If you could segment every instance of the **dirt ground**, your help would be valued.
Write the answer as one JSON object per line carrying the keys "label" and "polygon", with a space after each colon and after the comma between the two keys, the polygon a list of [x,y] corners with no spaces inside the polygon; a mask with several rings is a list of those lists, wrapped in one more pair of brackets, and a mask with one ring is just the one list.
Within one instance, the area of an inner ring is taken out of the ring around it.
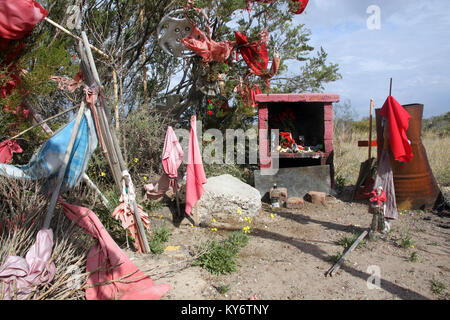
{"label": "dirt ground", "polygon": [[[128,250],[126,252],[139,268],[151,276],[155,283],[168,283],[173,287],[162,300],[216,300],[221,299],[246,300],[255,295],[258,299],[277,300],[299,299],[326,300],[348,299],[352,300],[449,299],[450,277],[450,217],[448,212],[403,211],[399,219],[391,224],[391,230],[386,239],[365,240],[362,247],[354,250],[338,272],[330,278],[324,275],[333,264],[330,258],[345,249],[336,243],[342,237],[360,233],[370,226],[372,216],[367,213],[368,207],[366,203],[347,203],[349,192],[344,192],[339,198],[328,196],[326,205],[306,203],[302,210],[279,209],[275,212],[265,203],[259,215],[252,219],[249,244],[239,252],[239,266],[237,272],[216,277],[200,267],[193,267],[190,262],[198,244],[211,238],[222,239],[234,230],[240,230],[245,224],[235,220],[213,222],[209,225],[194,227],[186,220],[178,227],[173,226],[171,212],[166,206],[151,214],[153,228],[163,223],[173,231],[165,252],[160,255],[139,255]],[[379,270],[381,289],[368,286],[367,282],[374,284],[371,270]],[[410,233],[412,240],[411,247],[403,248],[397,244]],[[446,286],[441,290],[433,290],[432,281]],[[229,290],[223,294],[216,288],[222,285],[229,286]],[[419,261],[409,261],[414,251]],[[447,200],[449,188],[444,188]],[[217,228],[217,232],[210,229]]]}

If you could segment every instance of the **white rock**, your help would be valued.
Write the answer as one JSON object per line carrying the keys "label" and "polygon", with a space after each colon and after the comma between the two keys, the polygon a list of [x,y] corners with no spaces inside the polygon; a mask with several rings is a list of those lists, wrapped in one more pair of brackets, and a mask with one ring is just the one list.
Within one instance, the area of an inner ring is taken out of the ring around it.
{"label": "white rock", "polygon": [[205,190],[197,204],[198,204],[198,216],[200,221],[209,221],[211,215],[217,216],[219,219],[225,215],[232,215],[237,218],[241,217],[253,217],[259,212],[262,206],[261,201],[261,196],[258,190],[236,178],[228,174],[227,174],[207,179],[207,183],[203,186]]}

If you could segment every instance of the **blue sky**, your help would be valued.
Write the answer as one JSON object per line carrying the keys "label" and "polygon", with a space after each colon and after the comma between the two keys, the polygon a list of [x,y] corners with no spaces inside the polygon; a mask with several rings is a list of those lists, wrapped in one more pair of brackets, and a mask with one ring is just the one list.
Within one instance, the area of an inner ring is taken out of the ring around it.
{"label": "blue sky", "polygon": [[[374,98],[376,108],[381,107],[389,93],[389,79],[393,77],[393,87],[392,96],[402,104],[419,103],[424,104],[424,118],[442,114],[450,111],[450,0],[429,0],[425,1],[405,0],[310,0],[305,13],[295,17],[295,22],[305,24],[312,32],[310,44],[318,49],[322,46],[328,54],[328,61],[339,64],[343,79],[325,86],[325,92],[341,94],[341,102],[349,101],[359,117],[368,116],[370,98]],[[372,14],[367,13],[367,8],[372,5],[380,7],[380,29],[370,30],[367,26],[367,21]]]}

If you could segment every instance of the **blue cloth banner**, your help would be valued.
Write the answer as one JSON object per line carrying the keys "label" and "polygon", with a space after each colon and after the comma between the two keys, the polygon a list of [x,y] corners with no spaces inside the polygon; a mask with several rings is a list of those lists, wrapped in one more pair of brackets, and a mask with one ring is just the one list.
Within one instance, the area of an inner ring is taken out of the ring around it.
{"label": "blue cloth banner", "polygon": [[[21,178],[35,180],[46,179],[42,191],[48,193],[54,191],[57,176],[62,165],[65,154],[73,129],[75,123],[75,119],[70,122],[61,128],[34,153],[28,165],[18,166],[0,163],[0,175],[12,178],[20,179]],[[98,142],[97,134],[95,129],[90,110],[86,109],[82,118],[79,129],[67,167],[61,188],[61,193],[70,189],[74,186],[79,183],[86,169],[91,156],[97,146]]]}

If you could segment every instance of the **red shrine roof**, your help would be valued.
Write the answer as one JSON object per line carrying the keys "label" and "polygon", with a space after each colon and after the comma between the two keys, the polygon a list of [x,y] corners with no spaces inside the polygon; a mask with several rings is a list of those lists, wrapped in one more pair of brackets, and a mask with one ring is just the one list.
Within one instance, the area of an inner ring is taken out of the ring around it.
{"label": "red shrine roof", "polygon": [[335,102],[339,102],[340,98],[339,94],[321,93],[304,93],[302,94],[258,94],[254,97],[257,103],[263,103],[286,102],[331,102],[329,103]]}

